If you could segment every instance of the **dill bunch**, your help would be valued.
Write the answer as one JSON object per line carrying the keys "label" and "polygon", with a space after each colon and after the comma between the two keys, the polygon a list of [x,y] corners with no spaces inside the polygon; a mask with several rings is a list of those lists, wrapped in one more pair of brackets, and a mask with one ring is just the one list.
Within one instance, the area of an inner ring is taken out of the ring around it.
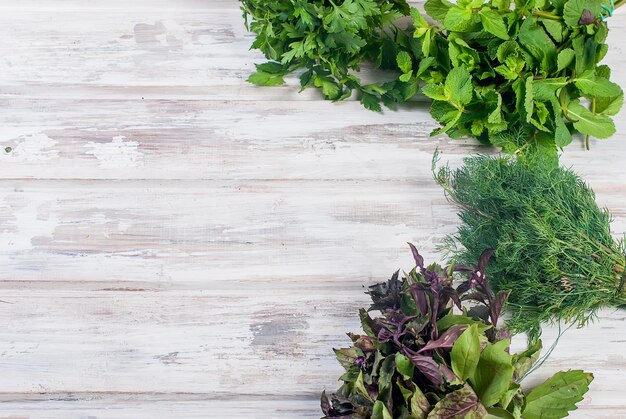
{"label": "dill bunch", "polygon": [[511,290],[508,306],[511,317],[509,327],[515,332],[527,331],[533,337],[539,336],[541,322],[557,320],[583,325],[593,318],[595,311],[604,306],[617,306],[626,304],[624,243],[615,241],[610,232],[611,217],[608,211],[597,206],[593,190],[573,171],[555,166],[544,160],[530,162],[522,159],[480,156],[464,159],[464,166],[456,170],[445,167],[433,170],[436,180],[445,190],[450,200],[458,206],[461,223],[456,234],[447,239],[446,250],[455,263],[466,263],[476,260],[487,247],[496,250],[487,271],[494,290]]}

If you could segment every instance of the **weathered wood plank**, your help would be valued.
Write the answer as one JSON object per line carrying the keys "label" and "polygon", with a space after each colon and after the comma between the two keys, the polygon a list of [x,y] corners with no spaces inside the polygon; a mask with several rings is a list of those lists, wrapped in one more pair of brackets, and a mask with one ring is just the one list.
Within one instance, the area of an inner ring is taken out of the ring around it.
{"label": "weathered wood plank", "polygon": [[[2,288],[4,302],[0,308],[0,321],[8,326],[0,330],[3,378],[0,382],[0,393],[83,393],[79,398],[88,398],[88,393],[153,393],[199,393],[199,398],[224,399],[248,395],[315,399],[322,388],[334,389],[340,369],[330,349],[347,343],[344,331],[358,331],[356,308],[366,300],[357,284],[343,285],[328,280],[321,284],[286,287],[274,284],[265,288],[230,290],[214,290],[209,286],[199,291],[190,291],[125,289],[57,290],[37,284],[24,284],[23,289]],[[600,321],[584,329],[568,331],[544,366],[532,376],[529,385],[544,379],[559,369],[581,368],[595,372],[595,378],[590,395],[580,407],[626,409],[620,385],[624,360],[622,336],[611,332],[624,327],[624,312],[606,310],[600,316]],[[547,346],[555,339],[557,328],[546,328],[543,335]],[[515,349],[523,347],[523,338],[517,337]]]}
{"label": "weathered wood plank", "polygon": [[[431,155],[437,145],[454,165],[462,156],[482,150],[473,144],[426,136],[434,126],[423,105],[415,104],[381,115],[364,111],[358,103],[329,104],[312,90],[298,95],[294,78],[282,88],[257,88],[244,81],[261,55],[248,49],[253,37],[245,32],[235,0],[154,0],[87,2],[80,0],[23,0],[0,3],[0,108],[0,146],[15,149],[0,156],[0,268],[0,416],[48,418],[197,417],[317,417],[319,390],[336,388],[339,369],[330,348],[347,343],[344,332],[358,330],[356,308],[367,302],[361,286],[386,278],[395,268],[412,266],[404,242],[415,241],[429,259],[437,257],[436,247],[445,233],[453,231],[458,221],[429,175]],[[549,360],[529,382],[542,380],[558,369],[583,368],[596,374],[591,391],[573,418],[622,418],[626,413],[622,385],[625,312],[606,309],[597,324],[583,330],[569,330]],[[597,190],[599,202],[615,213],[614,233],[626,232],[626,185],[621,157],[626,150],[624,112],[618,118],[619,135],[607,142],[595,142],[593,152],[583,152],[579,144],[568,149],[563,163],[575,166]],[[614,17],[608,63],[619,69],[626,61],[620,41],[626,22]],[[544,331],[546,347],[556,336],[556,328]],[[626,73],[615,71],[614,78],[626,86]]]}

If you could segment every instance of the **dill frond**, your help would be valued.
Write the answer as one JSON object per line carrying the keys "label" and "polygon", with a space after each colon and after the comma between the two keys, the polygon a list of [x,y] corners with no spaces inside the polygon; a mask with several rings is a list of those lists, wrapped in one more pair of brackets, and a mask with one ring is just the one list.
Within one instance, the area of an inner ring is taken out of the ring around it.
{"label": "dill frond", "polygon": [[568,323],[583,325],[592,320],[598,309],[604,306],[618,306],[626,303],[625,266],[624,244],[613,239],[610,230],[611,217],[608,211],[597,206],[594,192],[579,176],[569,169],[551,167],[547,162],[535,161],[531,164],[523,159],[480,156],[466,159],[463,167],[454,171],[446,167],[434,171],[435,179],[444,189],[449,199],[459,207],[460,226],[457,232],[448,242],[448,253],[455,262],[464,263],[476,260],[485,248],[497,249],[487,271],[495,291],[511,290],[508,307],[511,317],[509,325],[514,332],[525,331],[537,336],[541,322],[561,319]]}

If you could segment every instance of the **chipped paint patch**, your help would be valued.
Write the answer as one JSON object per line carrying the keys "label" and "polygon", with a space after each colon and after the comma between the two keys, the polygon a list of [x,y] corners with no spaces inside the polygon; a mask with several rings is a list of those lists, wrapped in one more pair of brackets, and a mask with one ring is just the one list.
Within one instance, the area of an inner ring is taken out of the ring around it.
{"label": "chipped paint patch", "polygon": [[302,356],[301,346],[304,336],[304,331],[310,327],[305,316],[301,314],[290,314],[277,314],[269,316],[264,315],[261,321],[253,323],[250,327],[253,337],[251,345],[256,348],[260,357],[269,359],[276,356],[281,357],[298,357]]}
{"label": "chipped paint patch", "polygon": [[46,161],[58,158],[59,152],[52,149],[58,142],[43,133],[34,134],[21,136],[14,140],[14,145],[11,146],[12,150],[7,153],[0,153],[0,160],[16,162],[41,161]]}
{"label": "chipped paint patch", "polygon": [[84,146],[91,149],[85,153],[94,156],[99,162],[99,166],[103,168],[112,168],[135,167],[143,166],[143,154],[138,150],[139,143],[136,141],[126,141],[126,136],[115,136],[110,143],[89,142]]}

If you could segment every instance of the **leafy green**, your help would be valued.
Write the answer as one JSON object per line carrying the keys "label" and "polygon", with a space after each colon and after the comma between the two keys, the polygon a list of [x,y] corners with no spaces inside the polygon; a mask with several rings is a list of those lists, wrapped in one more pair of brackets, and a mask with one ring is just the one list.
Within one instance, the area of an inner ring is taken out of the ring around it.
{"label": "leafy green", "polygon": [[540,419],[561,418],[567,416],[569,411],[577,409],[575,404],[582,400],[584,393],[586,393],[589,385],[593,379],[593,375],[579,370],[572,370],[564,372],[562,371],[557,373],[542,384],[534,388],[526,397],[526,407],[523,414],[526,419]]}
{"label": "leafy green", "polygon": [[[543,154],[542,161],[558,162],[557,150],[571,143],[578,133],[605,139],[614,133],[612,119],[623,105],[623,91],[610,80],[610,71],[600,64],[608,49],[606,42],[609,27],[599,16],[603,0],[458,0],[427,0],[424,6],[427,16],[402,0],[280,0],[276,2],[241,0],[249,28],[257,35],[253,47],[263,52],[273,66],[271,70],[260,68],[249,79],[256,85],[281,85],[288,73],[303,69],[305,76],[300,80],[303,88],[314,86],[320,88],[325,98],[332,100],[346,100],[356,91],[366,109],[381,111],[381,103],[391,107],[410,100],[421,92],[433,100],[430,113],[441,126],[432,135],[446,133],[453,138],[471,136],[485,143],[502,147],[502,152],[517,154]],[[373,83],[377,88],[363,83],[356,75],[364,61],[390,73]],[[400,16],[410,16],[410,26],[396,21]],[[520,132],[526,137],[518,141]]]}
{"label": "leafy green", "polygon": [[[423,258],[414,246],[410,244],[416,267],[400,279],[398,271],[388,281],[370,286],[368,292],[373,304],[367,310],[361,309],[360,314],[364,335],[348,334],[352,342],[352,347],[334,350],[345,372],[340,378],[343,383],[336,393],[329,397],[322,392],[321,407],[325,418],[365,418],[388,419],[394,418],[441,419],[460,418],[471,419],[488,418],[565,417],[587,390],[586,374],[579,372],[561,373],[531,391],[527,397],[520,387],[519,380],[537,359],[541,345],[540,340],[522,353],[511,355],[509,333],[505,327],[498,326],[499,317],[508,297],[508,292],[492,293],[485,272],[493,252],[490,248],[481,254],[476,265],[451,265],[444,269],[436,264],[426,266]],[[470,301],[473,307],[468,311],[461,304]],[[373,319],[369,313],[375,311],[381,314]]]}
{"label": "leafy green", "polygon": [[466,380],[470,377],[473,376],[480,359],[481,349],[477,326],[476,324],[471,324],[459,337],[452,348],[451,355],[451,364],[453,372],[462,380]]}

